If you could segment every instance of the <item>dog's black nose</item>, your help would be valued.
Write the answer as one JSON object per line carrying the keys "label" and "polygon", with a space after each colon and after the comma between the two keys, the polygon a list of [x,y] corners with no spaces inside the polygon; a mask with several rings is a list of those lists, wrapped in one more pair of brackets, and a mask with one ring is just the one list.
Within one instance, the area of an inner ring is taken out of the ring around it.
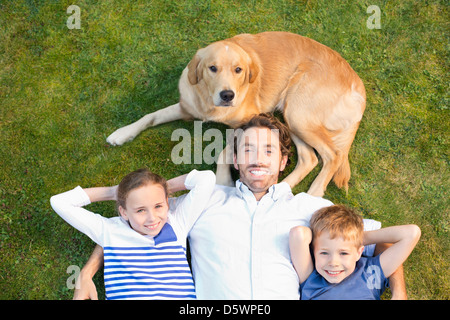
{"label": "dog's black nose", "polygon": [[233,100],[235,95],[233,91],[231,90],[225,90],[220,92],[220,97],[223,101],[228,102],[232,101]]}

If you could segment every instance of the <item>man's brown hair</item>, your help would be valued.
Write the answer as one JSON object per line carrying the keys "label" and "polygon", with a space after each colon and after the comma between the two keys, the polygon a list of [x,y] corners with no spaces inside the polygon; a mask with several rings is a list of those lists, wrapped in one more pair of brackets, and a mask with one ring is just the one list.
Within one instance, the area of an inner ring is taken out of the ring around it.
{"label": "man's brown hair", "polygon": [[[282,156],[288,156],[288,160],[291,153],[291,140],[289,131],[287,127],[279,120],[270,113],[260,113],[262,114],[256,115],[247,122],[235,130],[243,132],[249,128],[258,127],[263,127],[267,128],[271,130],[277,130],[278,132],[280,145]],[[235,133],[234,138],[234,154],[237,155],[237,136]]]}

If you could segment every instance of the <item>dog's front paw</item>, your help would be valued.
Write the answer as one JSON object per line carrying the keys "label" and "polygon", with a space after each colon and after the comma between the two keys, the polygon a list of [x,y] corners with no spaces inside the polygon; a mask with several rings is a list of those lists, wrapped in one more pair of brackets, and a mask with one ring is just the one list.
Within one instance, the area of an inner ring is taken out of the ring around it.
{"label": "dog's front paw", "polygon": [[130,125],[118,129],[109,136],[106,140],[108,143],[114,146],[119,146],[134,139],[136,136],[136,132],[135,134],[133,129],[132,131],[131,125]]}

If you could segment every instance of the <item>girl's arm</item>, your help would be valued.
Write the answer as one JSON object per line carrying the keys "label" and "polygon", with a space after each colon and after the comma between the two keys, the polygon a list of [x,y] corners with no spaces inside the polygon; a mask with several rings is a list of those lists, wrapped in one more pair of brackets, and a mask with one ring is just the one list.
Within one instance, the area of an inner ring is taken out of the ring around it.
{"label": "girl's arm", "polygon": [[188,175],[189,174],[184,174],[184,175],[174,178],[171,179],[167,181],[168,191],[169,194],[172,194],[178,191],[186,190],[185,181]]}
{"label": "girl's arm", "polygon": [[198,171],[194,169],[189,174],[169,180],[168,183],[169,190],[173,190],[177,191],[185,189],[190,190],[190,192],[178,198],[172,209],[182,225],[183,225],[186,231],[189,231],[204,210],[214,190],[216,178],[214,173],[210,170]]}
{"label": "girl's arm", "polygon": [[364,235],[364,244],[379,243],[392,243],[394,244],[380,254],[380,264],[384,273],[386,278],[390,276],[405,261],[412,251],[420,238],[421,233],[420,228],[416,225],[404,225],[400,226],[396,226],[384,228],[378,230],[365,232]]}
{"label": "girl's arm", "polygon": [[299,284],[303,283],[310,275],[313,271],[314,267],[310,251],[310,244],[312,240],[312,233],[310,228],[303,226],[298,226],[290,229],[289,239],[289,243],[291,258],[293,264],[299,278]]}
{"label": "girl's arm", "polygon": [[[116,200],[117,190],[117,186],[112,187],[103,187],[82,189],[81,187],[53,196],[50,200],[52,208],[67,222],[80,231],[84,233],[97,243],[100,243],[103,218],[81,207],[90,203],[101,201]],[[103,264],[103,250],[101,246],[97,245],[91,257],[85,266],[81,271],[76,284],[76,289],[74,295],[74,299],[97,299],[97,292],[94,284],[92,278],[96,272]]]}
{"label": "girl's arm", "polygon": [[116,187],[106,187],[82,189],[80,186],[74,189],[51,197],[50,202],[52,207],[57,214],[73,227],[84,233],[88,236],[95,242],[100,245],[102,245],[102,235],[104,224],[107,219],[84,208],[83,207],[93,202],[109,200],[114,200],[116,196]]}
{"label": "girl's arm", "polygon": [[86,194],[87,194],[89,198],[91,203],[95,202],[104,201],[117,200],[117,190],[118,186],[116,185],[117,186],[107,187],[99,187],[89,188],[83,189]]}

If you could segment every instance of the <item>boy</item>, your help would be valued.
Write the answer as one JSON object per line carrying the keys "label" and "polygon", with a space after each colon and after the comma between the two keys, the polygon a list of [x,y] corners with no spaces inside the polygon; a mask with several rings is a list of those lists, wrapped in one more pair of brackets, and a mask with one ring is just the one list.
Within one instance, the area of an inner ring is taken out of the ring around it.
{"label": "boy", "polygon": [[[395,226],[373,231],[364,232],[362,218],[346,207],[339,205],[335,205],[318,210],[313,216],[310,223],[311,228],[300,226],[290,229],[290,246],[291,258],[299,278],[301,295],[302,300],[326,299],[341,300],[348,300],[379,299],[388,283],[387,279],[406,259],[414,248],[420,237],[420,230],[418,226],[412,225]],[[392,242],[392,246],[376,257],[361,257],[365,244]],[[309,248],[312,243],[314,263]]]}

